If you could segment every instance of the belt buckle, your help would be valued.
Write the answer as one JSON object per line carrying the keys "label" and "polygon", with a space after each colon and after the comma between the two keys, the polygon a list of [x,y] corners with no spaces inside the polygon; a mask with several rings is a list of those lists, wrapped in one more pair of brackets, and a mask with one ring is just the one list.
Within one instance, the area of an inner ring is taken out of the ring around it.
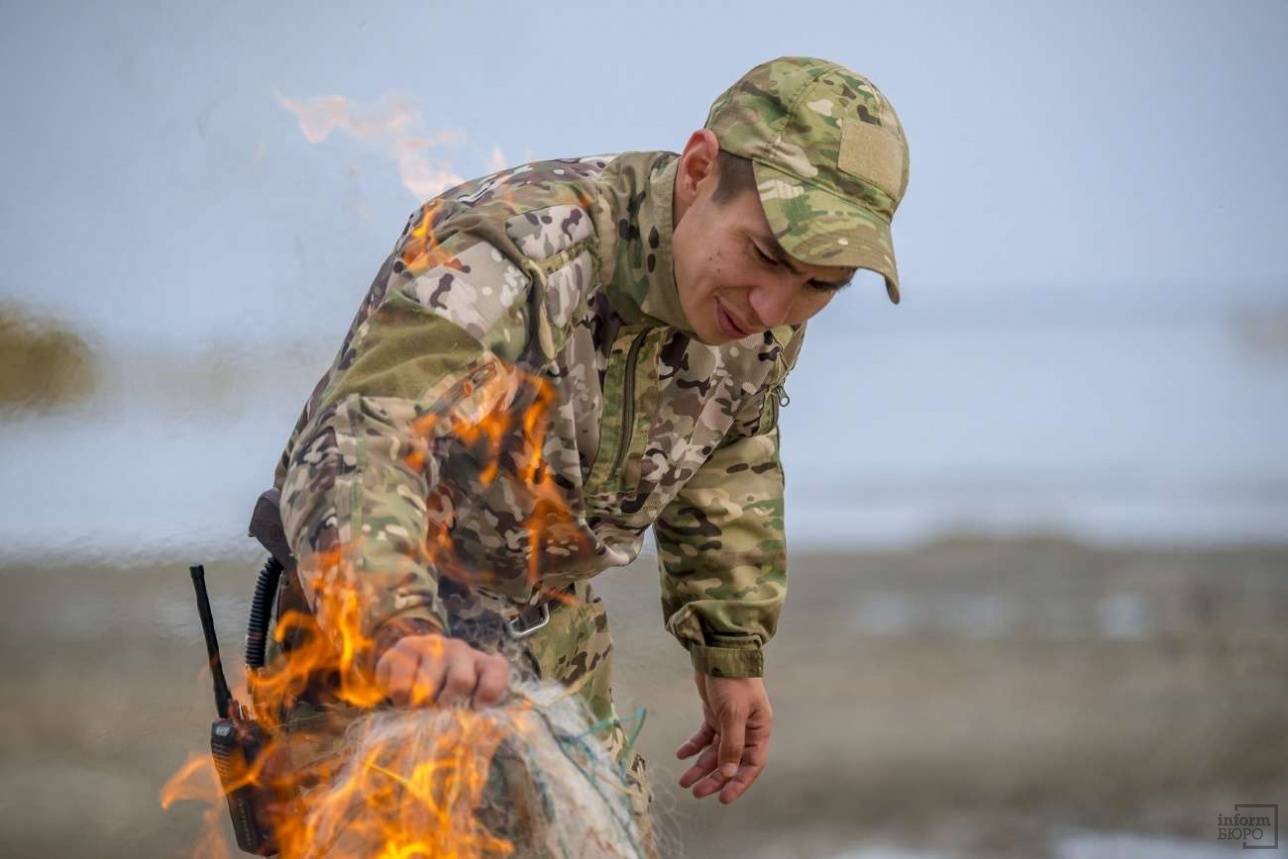
{"label": "belt buckle", "polygon": [[550,618],[550,608],[548,602],[544,601],[539,604],[540,608],[539,618],[529,626],[523,626],[524,616],[522,612],[506,622],[506,630],[513,639],[518,640],[528,637],[547,625]]}

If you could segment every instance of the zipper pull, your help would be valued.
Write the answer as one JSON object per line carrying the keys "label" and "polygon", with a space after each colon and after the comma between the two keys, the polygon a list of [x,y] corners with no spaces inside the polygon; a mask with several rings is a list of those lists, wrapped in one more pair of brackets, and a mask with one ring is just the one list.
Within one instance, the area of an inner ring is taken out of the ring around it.
{"label": "zipper pull", "polygon": [[790,398],[785,389],[785,384],[781,382],[772,387],[770,393],[776,398],[780,408],[788,406],[790,402]]}

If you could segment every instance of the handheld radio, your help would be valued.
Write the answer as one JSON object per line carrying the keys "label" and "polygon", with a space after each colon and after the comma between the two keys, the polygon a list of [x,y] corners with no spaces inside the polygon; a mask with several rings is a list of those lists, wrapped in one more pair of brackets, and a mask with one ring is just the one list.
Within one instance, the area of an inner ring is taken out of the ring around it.
{"label": "handheld radio", "polygon": [[247,710],[238,703],[229,690],[223,669],[202,565],[193,565],[190,569],[212,675],[217,718],[212,722],[210,740],[212,758],[227,800],[238,847],[245,852],[262,856],[273,856],[278,850],[270,827],[261,812],[267,798],[263,788],[253,783],[250,774],[265,744],[263,731]]}

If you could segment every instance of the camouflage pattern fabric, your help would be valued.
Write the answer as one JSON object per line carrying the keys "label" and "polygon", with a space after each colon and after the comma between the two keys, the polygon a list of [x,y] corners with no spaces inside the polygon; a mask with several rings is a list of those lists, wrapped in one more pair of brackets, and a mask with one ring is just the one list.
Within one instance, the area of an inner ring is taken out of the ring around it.
{"label": "camouflage pattern fabric", "polygon": [[688,650],[696,670],[718,676],[758,676],[764,671],[761,650],[775,630],[786,587],[781,468],[778,457],[777,394],[801,344],[803,329],[783,327],[721,346],[706,346],[693,336],[680,309],[670,256],[675,155],[662,151],[530,163],[458,186],[414,211],[374,281],[335,360],[302,413],[277,470],[284,525],[308,600],[327,559],[343,558],[337,571],[362,594],[364,634],[411,622],[450,631],[452,623],[438,584],[449,580],[522,606],[635,558],[651,526],[660,546],[665,625]]}
{"label": "camouflage pattern fabric", "polygon": [[610,753],[624,768],[631,791],[630,804],[643,836],[643,850],[648,857],[658,855],[657,834],[651,819],[653,795],[644,757],[633,749],[630,742],[631,733],[636,726],[622,720],[616,712],[612,696],[612,639],[609,631],[606,609],[588,582],[579,582],[574,588],[575,602],[562,604],[551,613],[549,625],[525,641],[525,648],[537,665],[537,676],[542,679],[558,681],[573,690],[585,700],[591,713],[602,727],[597,733]]}
{"label": "camouflage pattern fabric", "polygon": [[807,263],[867,268],[884,275],[890,299],[897,304],[900,298],[891,231],[891,220],[908,187],[909,155],[904,131],[890,103],[870,81],[838,64],[806,57],[783,57],[754,67],[713,103],[706,125],[716,134],[722,149],[752,159],[762,206],[775,236],[788,254]]}

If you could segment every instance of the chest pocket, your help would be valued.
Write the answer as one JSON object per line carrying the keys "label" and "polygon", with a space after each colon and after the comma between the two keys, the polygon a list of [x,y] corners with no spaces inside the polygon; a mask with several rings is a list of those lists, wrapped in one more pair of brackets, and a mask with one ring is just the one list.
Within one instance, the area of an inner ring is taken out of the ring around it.
{"label": "chest pocket", "polygon": [[612,344],[603,381],[603,401],[598,452],[586,481],[586,494],[593,497],[614,496],[634,489],[640,481],[640,465],[652,421],[658,405],[658,355],[666,329],[654,326],[629,326],[622,329]]}

